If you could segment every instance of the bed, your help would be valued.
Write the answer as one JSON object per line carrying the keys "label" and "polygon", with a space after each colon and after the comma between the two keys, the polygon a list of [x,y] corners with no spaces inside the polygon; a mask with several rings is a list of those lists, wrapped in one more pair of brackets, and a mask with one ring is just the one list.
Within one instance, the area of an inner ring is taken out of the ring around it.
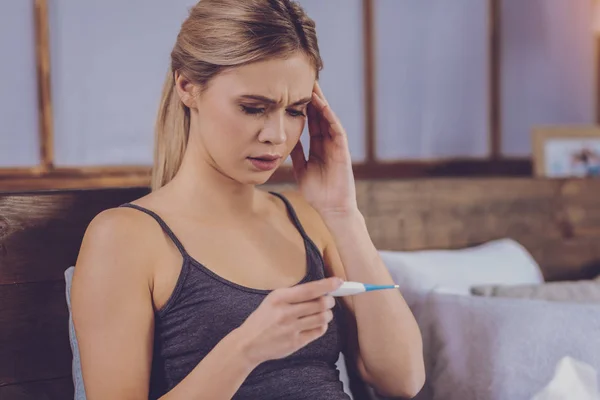
{"label": "bed", "polygon": [[[547,281],[590,279],[600,272],[600,180],[554,180],[523,178],[447,179],[357,181],[357,194],[359,205],[365,217],[374,242],[379,250],[458,249],[502,238],[511,238],[522,244],[538,262]],[[147,188],[123,188],[117,189],[53,191],[18,193],[0,193],[0,400],[48,400],[72,398],[71,355],[68,334],[68,312],[65,300],[64,270],[75,262],[85,228],[92,218],[101,211],[140,197],[147,192]],[[353,375],[351,379],[356,399],[363,396],[362,385]],[[283,190],[288,185],[267,185],[266,190]]]}

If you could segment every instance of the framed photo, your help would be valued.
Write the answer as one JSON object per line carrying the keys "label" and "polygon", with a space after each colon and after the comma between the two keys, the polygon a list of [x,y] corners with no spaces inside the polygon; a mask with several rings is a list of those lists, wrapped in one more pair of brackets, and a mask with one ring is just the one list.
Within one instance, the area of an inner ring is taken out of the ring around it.
{"label": "framed photo", "polygon": [[536,176],[541,176],[553,178],[584,177],[600,177],[600,126],[562,126],[558,127],[535,127],[532,131],[534,172]]}

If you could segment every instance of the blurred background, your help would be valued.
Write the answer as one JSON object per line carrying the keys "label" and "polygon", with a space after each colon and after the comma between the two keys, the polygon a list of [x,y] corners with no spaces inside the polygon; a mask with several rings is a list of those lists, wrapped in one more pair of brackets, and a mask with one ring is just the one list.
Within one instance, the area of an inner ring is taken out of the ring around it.
{"label": "blurred background", "polygon": [[[597,120],[598,77],[595,24],[596,0],[302,0],[298,1],[316,22],[325,67],[321,79],[323,90],[348,131],[357,179],[445,176],[532,176],[532,128],[542,125],[595,125]],[[73,0],[0,0],[0,191],[148,185],[153,152],[153,125],[170,52],[180,25],[195,0],[105,0],[96,2]],[[285,168],[273,176],[276,183],[292,178]]]}

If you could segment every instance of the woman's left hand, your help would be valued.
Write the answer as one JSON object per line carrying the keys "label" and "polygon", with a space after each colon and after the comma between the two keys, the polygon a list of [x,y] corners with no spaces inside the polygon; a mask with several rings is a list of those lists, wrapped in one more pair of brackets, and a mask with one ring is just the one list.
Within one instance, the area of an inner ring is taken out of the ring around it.
{"label": "woman's left hand", "polygon": [[332,216],[344,216],[358,210],[356,199],[356,193],[351,160],[346,133],[340,121],[330,107],[317,82],[315,84],[311,102],[308,106],[307,111],[310,140],[309,157],[306,161],[302,145],[300,140],[291,153],[294,173],[300,192],[309,203],[325,218]]}

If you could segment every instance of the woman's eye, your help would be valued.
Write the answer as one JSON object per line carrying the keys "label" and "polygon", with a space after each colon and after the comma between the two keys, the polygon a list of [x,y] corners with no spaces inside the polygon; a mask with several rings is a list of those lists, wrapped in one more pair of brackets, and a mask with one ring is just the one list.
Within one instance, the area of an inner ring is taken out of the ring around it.
{"label": "woman's eye", "polygon": [[304,117],[305,115],[306,114],[302,111],[294,110],[287,110],[288,114],[292,116],[293,117]]}
{"label": "woman's eye", "polygon": [[265,108],[260,108],[244,106],[241,106],[242,110],[247,114],[252,115],[259,115],[264,113],[265,112]]}

